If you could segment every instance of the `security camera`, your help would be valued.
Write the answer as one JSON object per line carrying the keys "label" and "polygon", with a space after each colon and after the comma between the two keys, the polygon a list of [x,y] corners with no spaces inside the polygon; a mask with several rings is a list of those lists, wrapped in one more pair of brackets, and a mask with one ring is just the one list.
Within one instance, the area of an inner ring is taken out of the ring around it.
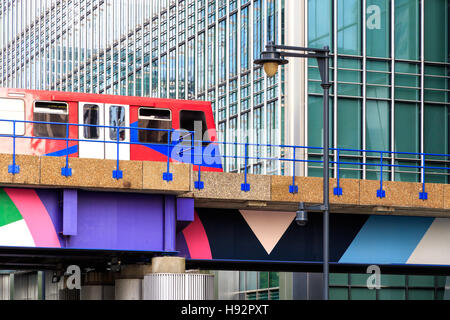
{"label": "security camera", "polygon": [[308,220],[308,213],[303,202],[299,203],[298,211],[296,212],[296,216],[295,220],[298,226],[304,226],[307,224]]}
{"label": "security camera", "polygon": [[304,210],[299,210],[296,212],[296,216],[295,220],[297,224],[297,225],[301,226],[305,226],[308,222],[308,212]]}

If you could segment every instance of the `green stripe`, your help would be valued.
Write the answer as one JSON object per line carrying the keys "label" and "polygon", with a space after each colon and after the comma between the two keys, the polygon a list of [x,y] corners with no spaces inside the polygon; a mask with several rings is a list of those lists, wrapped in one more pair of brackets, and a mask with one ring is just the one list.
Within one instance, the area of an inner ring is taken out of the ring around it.
{"label": "green stripe", "polygon": [[0,227],[20,220],[23,219],[22,216],[17,208],[10,198],[3,189],[0,189]]}

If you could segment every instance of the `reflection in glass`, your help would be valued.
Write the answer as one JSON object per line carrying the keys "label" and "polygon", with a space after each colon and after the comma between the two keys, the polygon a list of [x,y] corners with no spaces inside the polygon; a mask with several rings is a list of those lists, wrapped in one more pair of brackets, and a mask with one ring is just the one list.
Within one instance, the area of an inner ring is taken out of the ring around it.
{"label": "reflection in glass", "polygon": [[99,109],[97,105],[84,105],[83,110],[83,124],[88,125],[94,125],[92,126],[84,126],[83,131],[85,140],[86,139],[98,139],[99,137],[99,127],[94,127],[99,125]]}
{"label": "reflection in glass", "polygon": [[[125,108],[121,106],[110,106],[109,111],[109,115],[110,121],[109,126],[120,127],[124,127],[125,125]],[[117,128],[110,128],[110,139],[116,141],[117,141]],[[119,129],[119,140],[122,141],[125,139],[125,129]]]}

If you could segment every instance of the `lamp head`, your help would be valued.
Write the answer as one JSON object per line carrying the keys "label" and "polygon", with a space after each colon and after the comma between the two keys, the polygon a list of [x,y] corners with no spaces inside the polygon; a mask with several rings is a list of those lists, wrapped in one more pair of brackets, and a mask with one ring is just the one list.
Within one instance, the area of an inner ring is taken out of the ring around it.
{"label": "lamp head", "polygon": [[297,224],[297,225],[301,226],[305,226],[308,222],[308,212],[305,210],[299,210],[296,212],[296,216],[295,220]]}
{"label": "lamp head", "polygon": [[265,73],[266,73],[268,77],[272,77],[273,76],[277,73],[279,65],[283,65],[288,63],[288,60],[282,58],[281,53],[277,51],[272,47],[274,46],[268,46],[269,51],[263,51],[261,54],[260,59],[255,60],[254,63],[259,65],[263,65]]}
{"label": "lamp head", "polygon": [[306,209],[305,205],[302,201],[300,204],[299,202],[299,207],[296,213],[296,217],[295,220],[298,226],[305,226],[308,222],[308,213]]}

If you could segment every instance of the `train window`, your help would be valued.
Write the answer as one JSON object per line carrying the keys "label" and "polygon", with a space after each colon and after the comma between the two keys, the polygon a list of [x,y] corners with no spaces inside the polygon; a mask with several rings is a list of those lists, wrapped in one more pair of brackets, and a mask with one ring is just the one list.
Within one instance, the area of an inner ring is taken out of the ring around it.
{"label": "train window", "polygon": [[172,121],[171,114],[170,110],[166,109],[162,109],[148,108],[143,107],[139,109],[138,122],[138,128],[155,129],[153,130],[139,130],[139,141],[146,143],[168,143],[168,130],[172,129]]}
{"label": "train window", "polygon": [[[122,106],[110,106],[109,109],[109,126],[113,126],[124,127],[125,125],[125,108]],[[117,139],[117,129],[115,128],[110,128],[110,139],[116,141]],[[125,129],[119,129],[119,141],[123,141],[125,138]]]}
{"label": "train window", "polygon": [[[5,120],[25,120],[25,105],[23,100],[19,99],[12,99],[0,98],[0,119]],[[12,135],[14,132],[14,125],[12,121],[0,121],[0,134],[7,135]],[[24,122],[16,122],[15,127],[15,131],[16,135],[24,135],[25,127]]]}
{"label": "train window", "polygon": [[[34,109],[33,118],[34,121],[49,122],[58,123],[68,123],[69,116],[68,113],[68,107],[67,103],[61,102],[54,102],[36,101],[34,105]],[[35,123],[33,127],[34,127],[34,136],[47,137],[55,137],[59,138],[66,137],[66,125],[62,125],[47,123]]]}
{"label": "train window", "polygon": [[[90,125],[94,125],[98,126],[99,124],[99,107],[96,105],[91,104],[87,104],[83,106],[83,124]],[[99,137],[99,127],[89,126],[85,126],[83,127],[84,137],[86,139],[98,139]]]}
{"label": "train window", "polygon": [[202,111],[182,110],[180,113],[180,128],[188,131],[195,132],[194,140],[195,138],[196,140],[200,139],[203,141],[203,145],[207,145],[210,138],[208,133],[208,129],[204,112]]}

